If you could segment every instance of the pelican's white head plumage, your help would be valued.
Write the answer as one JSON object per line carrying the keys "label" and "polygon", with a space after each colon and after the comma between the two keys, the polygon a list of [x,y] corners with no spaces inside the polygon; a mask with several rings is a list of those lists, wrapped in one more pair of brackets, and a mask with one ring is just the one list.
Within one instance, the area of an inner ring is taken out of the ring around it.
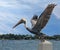
{"label": "pelican's white head plumage", "polygon": [[22,23],[26,24],[27,21],[26,18],[22,18],[21,21]]}
{"label": "pelican's white head plumage", "polygon": [[21,18],[23,19],[19,20],[19,22],[15,25],[12,27],[14,28],[20,24],[24,23],[25,25],[27,21],[25,18]]}

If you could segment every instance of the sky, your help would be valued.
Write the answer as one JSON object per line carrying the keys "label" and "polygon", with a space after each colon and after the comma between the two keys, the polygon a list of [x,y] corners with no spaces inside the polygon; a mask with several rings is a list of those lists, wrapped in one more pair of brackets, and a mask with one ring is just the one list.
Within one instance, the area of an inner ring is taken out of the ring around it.
{"label": "sky", "polygon": [[31,27],[31,25],[30,21],[33,16],[34,14],[35,16],[35,14],[39,16],[44,10],[47,6],[47,5],[53,3],[58,5],[54,8],[54,9],[52,13],[51,17],[47,25],[46,26],[45,28],[44,26],[44,30],[43,28],[41,32],[46,33],[44,34],[51,35],[60,34],[60,1],[58,0],[0,0],[0,34],[8,34],[6,33],[10,34],[8,33],[21,34],[32,34],[30,32],[26,30],[23,24],[22,24],[18,26],[14,29],[11,28],[22,18],[26,18],[27,20],[27,26],[30,27]]}

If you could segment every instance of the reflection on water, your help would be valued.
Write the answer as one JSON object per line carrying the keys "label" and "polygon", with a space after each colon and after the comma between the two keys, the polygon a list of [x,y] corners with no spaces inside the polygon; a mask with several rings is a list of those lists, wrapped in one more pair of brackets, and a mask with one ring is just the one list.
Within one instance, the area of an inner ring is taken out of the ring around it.
{"label": "reflection on water", "polygon": [[[38,45],[40,41],[38,40],[0,40],[0,50],[37,50],[38,49]],[[60,41],[50,41],[54,44],[53,45],[54,50],[60,50]]]}

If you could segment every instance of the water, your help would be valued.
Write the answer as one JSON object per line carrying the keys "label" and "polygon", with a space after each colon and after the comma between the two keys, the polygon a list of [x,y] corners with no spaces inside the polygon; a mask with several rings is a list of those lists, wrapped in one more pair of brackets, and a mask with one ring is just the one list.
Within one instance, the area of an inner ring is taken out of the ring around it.
{"label": "water", "polygon": [[[0,50],[38,50],[38,45],[40,41],[38,40],[0,40]],[[60,41],[51,41],[53,44],[53,49],[56,50],[60,50]]]}

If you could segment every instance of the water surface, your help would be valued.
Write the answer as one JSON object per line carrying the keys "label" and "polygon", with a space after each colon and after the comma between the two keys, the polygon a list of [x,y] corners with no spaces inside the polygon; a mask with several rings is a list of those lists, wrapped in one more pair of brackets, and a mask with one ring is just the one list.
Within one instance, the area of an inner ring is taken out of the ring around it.
{"label": "water surface", "polygon": [[[38,50],[38,45],[40,42],[40,40],[0,40],[0,50]],[[53,44],[53,50],[60,50],[60,41],[51,41]]]}

